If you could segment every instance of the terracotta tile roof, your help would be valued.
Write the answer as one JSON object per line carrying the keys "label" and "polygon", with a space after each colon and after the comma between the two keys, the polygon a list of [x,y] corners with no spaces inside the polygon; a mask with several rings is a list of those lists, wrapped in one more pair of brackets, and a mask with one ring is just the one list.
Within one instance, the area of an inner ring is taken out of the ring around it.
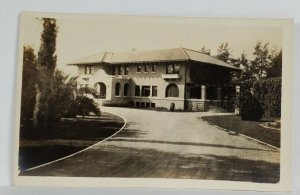
{"label": "terracotta tile roof", "polygon": [[201,52],[189,49],[179,47],[179,48],[164,49],[145,51],[141,51],[121,52],[117,53],[107,52],[103,52],[96,54],[83,58],[77,60],[68,64],[69,65],[92,64],[99,63],[103,63],[103,62],[112,64],[131,63],[155,62],[172,61],[189,61],[187,60],[202,62],[210,64],[217,65],[233,69],[240,70],[240,69],[206,54],[201,53]]}

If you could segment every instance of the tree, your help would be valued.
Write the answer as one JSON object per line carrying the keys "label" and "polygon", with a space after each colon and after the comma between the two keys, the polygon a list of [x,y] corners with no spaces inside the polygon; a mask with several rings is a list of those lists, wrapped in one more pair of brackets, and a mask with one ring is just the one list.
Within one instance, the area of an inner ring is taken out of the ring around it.
{"label": "tree", "polygon": [[271,65],[271,67],[267,70],[267,74],[266,77],[269,78],[281,77],[282,75],[282,50],[280,50],[277,54],[276,51],[272,52],[274,53],[270,55]]}
{"label": "tree", "polygon": [[73,82],[74,78],[69,79],[67,75],[65,75],[62,71],[56,70],[52,79],[51,77],[52,88],[52,92],[51,96],[48,97],[48,104],[51,105],[48,109],[48,116],[47,121],[53,123],[54,123],[60,120],[60,119],[66,112],[71,105],[72,101],[76,98],[76,94],[74,94],[74,90],[76,90],[76,87]]}
{"label": "tree", "polygon": [[252,89],[253,84],[256,80],[256,78],[251,69],[251,60],[250,62],[247,58],[247,55],[244,53],[242,53],[240,57],[234,61],[235,60],[230,60],[232,61],[234,66],[240,68],[242,71],[238,74],[236,74],[235,81],[235,82],[240,84],[243,89],[250,90],[251,87]]}
{"label": "tree", "polygon": [[35,85],[36,93],[34,112],[33,116],[34,120],[34,126],[38,126],[41,122],[45,126],[47,126],[48,116],[49,102],[49,98],[52,94],[53,83],[51,81],[53,77],[56,66],[57,57],[55,53],[56,49],[56,40],[58,28],[56,25],[56,20],[52,18],[43,18],[43,31],[41,35],[41,45],[38,53],[38,57],[37,61],[39,73],[39,79],[37,84]]}
{"label": "tree", "polygon": [[209,55],[211,55],[211,50],[210,49],[206,49],[206,48],[207,47],[203,46],[200,51],[202,53]]}
{"label": "tree", "polygon": [[217,51],[217,53],[216,58],[217,58],[225,62],[228,62],[229,58],[230,60],[231,53],[228,42],[224,43],[222,43],[219,47]]}
{"label": "tree", "polygon": [[37,82],[37,72],[36,61],[36,57],[34,53],[34,49],[32,47],[28,46],[24,46],[23,49],[23,63],[22,80],[22,84],[21,105],[21,119],[23,120],[27,120],[32,118],[33,116],[33,109],[35,101],[35,87],[34,87]]}
{"label": "tree", "polygon": [[268,42],[263,45],[262,45],[261,41],[257,42],[256,46],[255,46],[253,54],[255,58],[254,59],[251,64],[252,65],[250,68],[251,70],[258,80],[259,80],[266,77],[266,73],[269,68],[270,68],[271,62],[269,56],[269,44]]}
{"label": "tree", "polygon": [[65,116],[70,117],[76,117],[76,115],[81,115],[83,118],[91,112],[98,116],[100,116],[101,113],[99,107],[98,109],[98,105],[92,100],[94,99],[89,98],[88,95],[94,95],[97,93],[96,90],[93,89],[88,87],[83,87],[85,88],[80,88],[77,92],[76,98],[72,101],[65,114]]}

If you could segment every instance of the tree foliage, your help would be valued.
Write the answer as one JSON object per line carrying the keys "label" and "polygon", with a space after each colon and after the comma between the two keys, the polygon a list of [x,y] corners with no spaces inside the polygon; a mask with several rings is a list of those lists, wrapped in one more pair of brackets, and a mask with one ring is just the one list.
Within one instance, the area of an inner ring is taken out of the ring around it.
{"label": "tree foliage", "polygon": [[37,82],[37,77],[38,71],[36,65],[36,56],[35,56],[33,48],[29,46],[24,46],[23,49],[23,63],[22,80],[22,84],[21,105],[21,118],[22,120],[31,119],[33,115],[33,109],[35,102],[35,85]]}
{"label": "tree foliage", "polygon": [[257,79],[258,80],[259,80],[266,77],[266,73],[269,68],[271,67],[271,63],[269,49],[269,44],[268,42],[263,45],[259,40],[255,46],[253,54],[255,58],[254,59],[251,63],[251,72],[254,74]]}
{"label": "tree foliage", "polygon": [[277,54],[275,50],[272,54],[271,56],[270,54],[271,63],[270,67],[267,71],[267,73],[266,77],[269,78],[281,77],[282,75],[282,50],[280,50]]}
{"label": "tree foliage", "polygon": [[39,77],[38,82],[35,86],[36,90],[36,94],[34,112],[33,116],[34,120],[34,125],[37,126],[41,124],[47,126],[49,120],[51,120],[52,116],[49,117],[49,111],[50,101],[50,97],[54,95],[54,73],[56,66],[57,57],[55,53],[56,49],[56,40],[58,28],[56,24],[56,20],[52,18],[43,18],[43,31],[41,35],[41,44],[39,49],[37,62],[39,73]]}
{"label": "tree foliage", "polygon": [[57,25],[56,24],[56,20],[52,18],[43,18],[43,29],[44,29],[41,35],[41,43],[40,48],[38,54],[38,65],[42,68],[44,69],[45,73],[47,73],[49,77],[53,77],[54,73],[56,67],[57,57],[55,53],[56,51],[56,40],[58,29]]}
{"label": "tree foliage", "polygon": [[224,42],[226,43],[221,43],[221,44],[217,50],[217,53],[216,58],[225,62],[228,62],[230,58],[231,54],[231,53],[228,42]]}
{"label": "tree foliage", "polygon": [[206,48],[207,47],[203,46],[200,51],[202,53],[209,55],[211,55],[211,50]]}

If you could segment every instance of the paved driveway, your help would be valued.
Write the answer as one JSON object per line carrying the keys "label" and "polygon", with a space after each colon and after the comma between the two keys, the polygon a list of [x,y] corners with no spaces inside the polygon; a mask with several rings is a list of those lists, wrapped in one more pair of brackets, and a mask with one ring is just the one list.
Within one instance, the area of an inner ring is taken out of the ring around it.
{"label": "paved driveway", "polygon": [[162,112],[124,108],[103,108],[102,111],[112,112],[121,115],[127,119],[127,125],[121,132],[105,142],[75,156],[40,168],[25,172],[24,175],[76,176],[103,177],[124,177],[179,178],[208,179],[262,182],[274,183],[279,181],[279,169],[280,153],[276,150],[239,136],[231,135],[210,125],[199,120],[198,117],[209,113],[191,112],[187,113],[179,112]]}

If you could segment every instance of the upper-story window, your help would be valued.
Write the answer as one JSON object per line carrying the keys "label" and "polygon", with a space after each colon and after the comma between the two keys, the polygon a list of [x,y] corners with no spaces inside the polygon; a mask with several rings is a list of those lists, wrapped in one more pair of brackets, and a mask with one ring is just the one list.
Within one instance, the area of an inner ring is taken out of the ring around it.
{"label": "upper-story window", "polygon": [[179,74],[180,70],[180,65],[178,64],[168,64],[167,66],[166,73],[169,74]]}
{"label": "upper-story window", "polygon": [[118,66],[117,69],[117,75],[122,75],[122,66]]}
{"label": "upper-story window", "polygon": [[92,66],[88,65],[85,65],[85,68],[84,73],[87,74],[92,74]]}
{"label": "upper-story window", "polygon": [[152,64],[152,69],[150,70],[154,73],[156,73],[156,65],[154,64]]}
{"label": "upper-story window", "polygon": [[121,87],[120,83],[116,83],[115,86],[115,96],[120,96],[120,87]]}
{"label": "upper-story window", "polygon": [[148,73],[149,71],[149,67],[146,63],[144,66],[144,72]]}
{"label": "upper-story window", "polygon": [[113,64],[111,71],[112,71],[112,75],[115,75],[116,73],[116,68]]}
{"label": "upper-story window", "polygon": [[142,68],[141,65],[137,65],[137,72],[140,73]]}
{"label": "upper-story window", "polygon": [[129,71],[129,67],[130,66],[126,65],[124,67],[124,75],[128,75]]}

